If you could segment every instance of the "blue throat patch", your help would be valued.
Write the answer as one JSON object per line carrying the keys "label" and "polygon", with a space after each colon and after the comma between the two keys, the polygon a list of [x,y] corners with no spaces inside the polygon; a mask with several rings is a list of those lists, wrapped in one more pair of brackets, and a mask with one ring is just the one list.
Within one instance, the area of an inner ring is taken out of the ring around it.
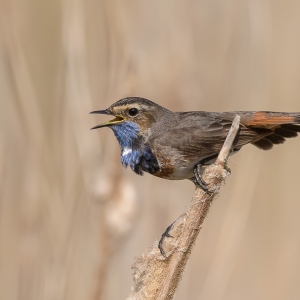
{"label": "blue throat patch", "polygon": [[120,145],[121,149],[121,162],[124,167],[130,166],[131,169],[136,173],[143,176],[143,171],[147,172],[151,174],[156,172],[160,169],[156,158],[148,146],[138,142],[140,137],[139,134],[140,129],[139,129],[138,125],[132,122],[125,121],[116,125],[112,125],[111,127]]}
{"label": "blue throat patch", "polygon": [[122,152],[124,148],[132,148],[132,146],[134,141],[138,136],[138,134],[140,130],[137,124],[136,124],[132,122],[125,121],[121,123],[118,123],[120,124],[110,126],[114,133],[120,145]]}

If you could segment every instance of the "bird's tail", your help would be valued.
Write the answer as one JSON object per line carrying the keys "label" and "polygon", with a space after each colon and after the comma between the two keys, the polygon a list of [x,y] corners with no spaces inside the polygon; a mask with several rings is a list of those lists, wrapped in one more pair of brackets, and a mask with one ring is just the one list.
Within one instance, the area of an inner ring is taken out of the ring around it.
{"label": "bird's tail", "polygon": [[269,130],[269,134],[267,130],[265,135],[257,140],[251,143],[261,149],[268,150],[272,148],[274,144],[281,144],[285,142],[286,138],[296,137],[300,131],[300,113],[290,113],[268,112],[254,112],[251,117],[249,114],[241,117],[241,123],[245,124],[255,130],[263,130],[261,129]]}

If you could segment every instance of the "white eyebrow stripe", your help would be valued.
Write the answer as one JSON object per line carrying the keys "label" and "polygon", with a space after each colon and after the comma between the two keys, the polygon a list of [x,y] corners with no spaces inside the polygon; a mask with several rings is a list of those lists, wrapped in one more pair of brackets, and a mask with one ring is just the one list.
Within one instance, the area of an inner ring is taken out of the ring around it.
{"label": "white eyebrow stripe", "polygon": [[131,153],[132,151],[132,149],[128,147],[126,147],[123,149],[122,156],[124,156]]}

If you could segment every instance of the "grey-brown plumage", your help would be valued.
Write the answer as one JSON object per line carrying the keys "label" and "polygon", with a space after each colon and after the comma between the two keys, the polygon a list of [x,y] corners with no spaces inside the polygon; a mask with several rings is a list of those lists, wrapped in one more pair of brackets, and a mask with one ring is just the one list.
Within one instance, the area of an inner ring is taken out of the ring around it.
{"label": "grey-brown plumage", "polygon": [[243,146],[250,143],[263,150],[270,150],[274,144],[281,144],[288,138],[295,137],[300,130],[300,113],[286,113],[243,111],[218,113],[214,112],[195,111],[189,112],[173,112],[147,99],[135,97],[129,97],[118,101],[103,111],[96,111],[92,113],[109,114],[115,116],[114,120],[94,127],[93,129],[108,126],[113,130],[121,146],[122,165],[129,166],[137,173],[141,175],[144,171],[156,176],[168,179],[193,179],[196,164],[207,164],[212,163],[218,154],[228,133],[235,115],[240,115],[241,119],[239,132],[234,143],[234,152],[238,151]]}

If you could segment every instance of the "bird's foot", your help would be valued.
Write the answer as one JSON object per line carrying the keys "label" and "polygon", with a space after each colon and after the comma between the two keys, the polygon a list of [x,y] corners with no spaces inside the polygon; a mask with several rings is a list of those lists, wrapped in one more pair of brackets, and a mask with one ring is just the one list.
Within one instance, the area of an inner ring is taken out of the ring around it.
{"label": "bird's foot", "polygon": [[195,177],[194,181],[195,185],[199,187],[203,190],[208,193],[212,193],[214,191],[209,190],[207,186],[207,184],[203,179],[201,175],[201,168],[204,167],[200,164],[196,164],[193,170]]}
{"label": "bird's foot", "polygon": [[173,236],[169,234],[170,230],[172,229],[173,225],[175,222],[172,223],[172,224],[168,226],[164,233],[163,233],[161,238],[158,244],[158,247],[162,256],[165,256],[163,257],[167,258],[167,256],[163,248],[163,243],[166,237],[167,238],[173,238]]}

